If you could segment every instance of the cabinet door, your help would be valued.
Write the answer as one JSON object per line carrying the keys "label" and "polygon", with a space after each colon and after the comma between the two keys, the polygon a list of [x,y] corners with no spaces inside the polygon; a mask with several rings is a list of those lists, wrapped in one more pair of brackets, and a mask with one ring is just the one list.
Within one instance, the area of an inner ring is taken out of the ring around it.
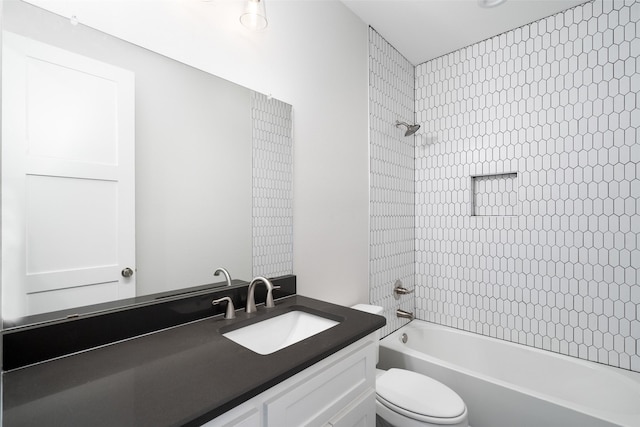
{"label": "cabinet door", "polygon": [[375,369],[377,349],[375,333],[370,335],[354,343],[277,385],[205,424],[206,427],[255,427],[348,426],[360,426],[367,427],[375,425]]}
{"label": "cabinet door", "polygon": [[327,423],[327,426],[334,427],[367,427],[374,426],[376,421],[375,418],[376,414],[375,391],[376,390],[370,389],[346,407],[341,411]]}
{"label": "cabinet door", "polygon": [[373,388],[375,372],[375,346],[368,343],[357,348],[350,354],[337,362],[330,364],[325,368],[303,382],[290,387],[285,393],[279,394],[266,401],[264,407],[268,426],[323,426],[335,415],[365,392]]}

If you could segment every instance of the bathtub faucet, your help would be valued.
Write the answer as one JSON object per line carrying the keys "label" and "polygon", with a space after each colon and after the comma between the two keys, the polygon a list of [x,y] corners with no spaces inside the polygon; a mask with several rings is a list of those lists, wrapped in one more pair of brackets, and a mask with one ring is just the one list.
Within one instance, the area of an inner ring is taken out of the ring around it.
{"label": "bathtub faucet", "polygon": [[401,309],[397,309],[396,312],[397,317],[400,318],[405,318],[411,320],[415,319],[414,318],[414,314],[410,312],[405,311]]}

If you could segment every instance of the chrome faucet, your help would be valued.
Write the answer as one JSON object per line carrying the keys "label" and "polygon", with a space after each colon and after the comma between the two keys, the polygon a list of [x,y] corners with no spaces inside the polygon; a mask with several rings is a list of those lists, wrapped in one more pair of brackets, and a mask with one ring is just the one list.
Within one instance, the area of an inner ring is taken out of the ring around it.
{"label": "chrome faucet", "polygon": [[252,280],[248,288],[247,300],[246,307],[246,313],[255,313],[257,310],[255,302],[255,288],[258,282],[263,282],[267,289],[267,295],[265,303],[265,308],[271,308],[275,306],[273,298],[273,290],[281,288],[278,286],[274,286],[269,279],[262,277],[258,276]]}
{"label": "chrome faucet", "polygon": [[226,280],[227,286],[231,286],[231,278],[229,273],[225,268],[219,267],[221,268],[217,268],[214,273],[214,276],[219,276],[220,273],[224,273],[222,274],[224,275]]}

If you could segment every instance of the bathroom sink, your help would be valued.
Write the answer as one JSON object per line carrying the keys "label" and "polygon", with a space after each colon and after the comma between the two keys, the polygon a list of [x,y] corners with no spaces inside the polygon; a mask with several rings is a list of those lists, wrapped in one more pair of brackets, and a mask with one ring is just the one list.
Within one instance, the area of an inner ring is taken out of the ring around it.
{"label": "bathroom sink", "polygon": [[264,355],[273,353],[337,325],[340,322],[302,311],[296,310],[258,322],[223,334],[223,336],[258,354]]}

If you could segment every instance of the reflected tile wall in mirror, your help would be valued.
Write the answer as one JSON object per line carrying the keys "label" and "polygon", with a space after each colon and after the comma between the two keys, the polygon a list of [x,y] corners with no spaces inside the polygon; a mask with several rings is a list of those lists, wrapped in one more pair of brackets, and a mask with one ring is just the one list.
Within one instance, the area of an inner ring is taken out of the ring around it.
{"label": "reflected tile wall in mirror", "polygon": [[293,273],[293,186],[292,106],[253,91],[251,99],[253,143],[253,276],[274,277]]}

